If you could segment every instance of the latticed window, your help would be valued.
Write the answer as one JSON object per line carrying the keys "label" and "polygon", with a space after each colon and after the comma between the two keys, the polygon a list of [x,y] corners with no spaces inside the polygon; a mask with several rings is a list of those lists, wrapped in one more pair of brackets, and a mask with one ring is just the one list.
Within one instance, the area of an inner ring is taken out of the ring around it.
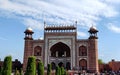
{"label": "latticed window", "polygon": [[37,56],[41,56],[42,48],[40,46],[36,46],[34,49],[34,55]]}
{"label": "latticed window", "polygon": [[87,56],[87,48],[86,47],[82,45],[82,46],[79,47],[79,56]]}

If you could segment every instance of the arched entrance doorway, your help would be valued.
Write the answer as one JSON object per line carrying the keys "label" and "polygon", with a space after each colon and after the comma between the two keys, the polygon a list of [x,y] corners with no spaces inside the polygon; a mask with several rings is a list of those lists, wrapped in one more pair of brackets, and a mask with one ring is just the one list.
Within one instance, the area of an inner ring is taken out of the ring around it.
{"label": "arched entrance doorway", "polygon": [[[66,63],[69,62],[70,62],[70,58],[71,54],[70,56],[70,50],[69,46],[68,46],[65,44],[61,42],[59,42],[55,44],[50,48],[51,57],[50,55],[50,62],[53,62],[57,65],[61,67],[62,65],[65,69],[66,67]],[[69,64],[67,65],[70,67],[71,67]]]}
{"label": "arched entrance doorway", "polygon": [[65,44],[61,42],[59,42],[57,43],[50,48],[51,53],[51,57],[70,57],[70,48]]}
{"label": "arched entrance doorway", "polygon": [[79,61],[79,66],[81,70],[87,70],[87,61],[84,59],[83,59]]}

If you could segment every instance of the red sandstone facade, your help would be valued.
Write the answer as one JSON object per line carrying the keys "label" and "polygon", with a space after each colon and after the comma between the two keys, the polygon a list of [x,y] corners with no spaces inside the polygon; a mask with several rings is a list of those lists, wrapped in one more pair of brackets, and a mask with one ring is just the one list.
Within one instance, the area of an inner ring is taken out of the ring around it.
{"label": "red sandstone facade", "polygon": [[99,70],[100,72],[109,71],[116,71],[114,72],[120,71],[120,61],[117,61],[113,60],[108,63],[106,65],[105,63],[101,64],[99,64]]}
{"label": "red sandstone facade", "polygon": [[65,68],[70,69],[77,69],[79,68],[81,70],[88,70],[92,72],[98,72],[98,48],[97,41],[98,37],[97,36],[97,32],[98,32],[96,28],[92,27],[90,29],[88,32],[90,33],[90,35],[88,39],[77,39],[77,28],[75,23],[75,25],[63,26],[55,26],[51,25],[51,26],[44,24],[44,38],[43,40],[39,39],[37,40],[32,38],[32,34],[34,33],[30,28],[26,29],[25,34],[25,38],[24,54],[23,69],[25,70],[27,64],[27,60],[29,56],[36,56],[36,61],[40,61],[39,60],[43,61],[45,67],[47,67],[47,64],[51,63],[52,65],[52,69],[56,69],[54,68],[58,65],[60,66],[61,64],[64,65]]}
{"label": "red sandstone facade", "polygon": [[112,61],[108,63],[108,64],[112,71],[119,71],[120,69],[120,61],[118,61],[112,60]]}

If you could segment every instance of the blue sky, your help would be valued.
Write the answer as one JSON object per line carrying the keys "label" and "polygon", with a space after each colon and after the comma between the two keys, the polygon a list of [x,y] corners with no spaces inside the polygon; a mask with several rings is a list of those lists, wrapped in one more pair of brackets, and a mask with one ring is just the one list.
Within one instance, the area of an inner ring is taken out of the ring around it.
{"label": "blue sky", "polygon": [[92,25],[96,26],[96,27],[99,31],[98,35],[99,39],[98,38],[99,58],[101,59],[105,62],[107,62],[111,60],[111,59],[115,59],[116,61],[120,61],[120,47],[119,49],[120,43],[120,17],[120,10],[119,6],[120,4],[120,0],[0,0],[0,57],[2,61],[6,55],[12,55],[13,59],[18,59],[21,61],[23,61],[24,44],[24,31],[27,27],[31,27],[34,31],[34,39],[43,38],[43,23],[45,20],[47,24],[53,24],[57,25],[62,24],[74,24],[76,20],[78,23],[77,25],[78,29],[78,39],[87,39],[89,36],[88,32],[87,32]]}

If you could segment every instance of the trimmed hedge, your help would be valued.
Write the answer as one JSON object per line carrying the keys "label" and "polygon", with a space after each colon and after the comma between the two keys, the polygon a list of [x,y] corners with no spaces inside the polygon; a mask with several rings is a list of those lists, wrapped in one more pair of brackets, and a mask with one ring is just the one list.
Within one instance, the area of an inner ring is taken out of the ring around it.
{"label": "trimmed hedge", "polygon": [[56,70],[55,75],[61,75],[59,74],[60,70],[59,66],[56,67],[56,68]]}
{"label": "trimmed hedge", "polygon": [[65,74],[65,70],[64,67],[61,67],[61,75],[64,75]]}
{"label": "trimmed hedge", "polygon": [[41,60],[40,62],[39,60],[38,65],[37,71],[38,69],[38,75],[44,75],[44,66]]}
{"label": "trimmed hedge", "polygon": [[36,58],[34,56],[30,56],[28,59],[27,66],[26,70],[25,75],[36,75]]}
{"label": "trimmed hedge", "polygon": [[12,69],[12,57],[10,56],[6,56],[4,60],[3,66],[2,75],[11,75]]}
{"label": "trimmed hedge", "polygon": [[48,64],[47,73],[47,75],[51,75],[51,64]]}

